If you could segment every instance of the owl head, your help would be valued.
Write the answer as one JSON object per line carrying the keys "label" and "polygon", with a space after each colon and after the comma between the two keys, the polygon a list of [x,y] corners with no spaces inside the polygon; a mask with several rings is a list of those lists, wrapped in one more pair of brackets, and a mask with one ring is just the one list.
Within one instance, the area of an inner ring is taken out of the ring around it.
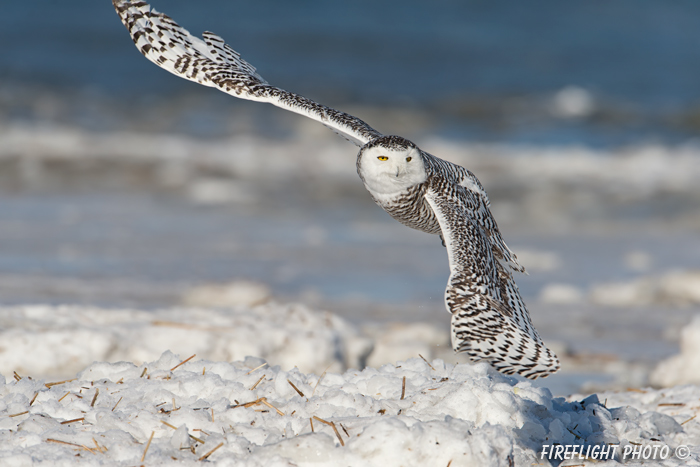
{"label": "owl head", "polygon": [[403,138],[396,136],[384,136],[373,140],[363,146],[358,155],[357,165],[358,173],[369,190],[377,193],[388,194],[403,191],[410,187],[426,180],[426,174],[424,162],[419,148],[413,143]]}

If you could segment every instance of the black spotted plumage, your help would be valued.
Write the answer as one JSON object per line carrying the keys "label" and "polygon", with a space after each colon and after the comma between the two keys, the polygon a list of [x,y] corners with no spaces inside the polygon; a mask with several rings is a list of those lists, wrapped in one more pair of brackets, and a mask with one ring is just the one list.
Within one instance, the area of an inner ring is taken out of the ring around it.
{"label": "black spotted plumage", "polygon": [[[258,74],[256,70],[218,36],[210,32],[204,32],[201,39],[193,36],[166,15],[155,11],[144,1],[113,0],[113,4],[139,51],[152,62],[178,76],[208,86],[214,87],[239,98],[269,103],[316,120],[362,148],[357,160],[358,172],[377,203],[398,221],[412,228],[441,236],[448,252],[450,275],[445,293],[445,303],[452,316],[452,340],[455,351],[464,352],[474,360],[484,360],[505,374],[517,373],[529,378],[544,377],[559,369],[558,359],[544,344],[533,325],[511,273],[525,271],[503,240],[489,208],[488,196],[478,179],[468,170],[422,151],[413,143],[399,136],[384,136],[356,117],[319,104],[301,96],[270,85]],[[392,151],[418,151],[424,176],[421,180],[389,196],[373,191],[362,173],[362,154],[376,148]]]}

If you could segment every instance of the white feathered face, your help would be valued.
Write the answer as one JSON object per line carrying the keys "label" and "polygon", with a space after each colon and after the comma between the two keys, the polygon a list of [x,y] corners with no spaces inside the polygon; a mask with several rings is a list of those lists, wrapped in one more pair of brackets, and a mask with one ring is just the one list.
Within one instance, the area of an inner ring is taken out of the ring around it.
{"label": "white feathered face", "polygon": [[418,149],[414,147],[385,147],[381,145],[361,149],[358,167],[361,176],[370,190],[378,193],[389,194],[398,192],[425,181],[426,175],[424,164]]}

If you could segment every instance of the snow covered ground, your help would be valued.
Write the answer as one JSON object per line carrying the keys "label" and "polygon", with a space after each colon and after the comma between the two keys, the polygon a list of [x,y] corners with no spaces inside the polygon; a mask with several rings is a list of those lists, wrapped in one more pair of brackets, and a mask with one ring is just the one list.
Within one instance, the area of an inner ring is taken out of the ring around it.
{"label": "snow covered ground", "polygon": [[[277,366],[261,366],[260,358],[230,363],[193,359],[183,364],[181,358],[167,351],[159,359],[140,364],[95,362],[69,381],[57,383],[17,376],[0,379],[0,463],[10,466],[55,465],[195,465],[205,459],[217,465],[275,466],[340,465],[372,466],[401,465],[481,465],[498,466],[544,464],[558,444],[583,452],[594,458],[611,459],[595,465],[613,465],[626,458],[632,466],[642,462],[631,457],[637,448],[640,457],[667,458],[663,465],[696,465],[700,449],[700,423],[696,419],[700,387],[688,386],[661,391],[645,390],[604,394],[572,401],[552,397],[549,391],[496,373],[486,365],[446,364],[439,359],[429,363],[418,358],[363,370],[349,370],[344,373],[307,374],[296,368],[286,371]],[[555,466],[563,459],[552,458]],[[560,465],[574,465],[571,459]],[[577,465],[585,463],[574,456]]]}
{"label": "snow covered ground", "polygon": [[[22,306],[2,308],[0,369],[0,465],[194,465],[204,460],[220,465],[278,466],[333,465],[381,466],[406,465],[581,465],[600,460],[596,465],[613,465],[620,460],[635,465],[653,457],[664,465],[699,465],[700,447],[700,386],[679,386],[663,390],[639,389],[555,398],[547,388],[498,374],[485,364],[452,363],[418,356],[436,332],[407,327],[372,337],[330,313],[268,301],[264,304],[208,309],[119,310],[72,306]],[[395,361],[397,347],[417,357]],[[683,338],[692,339],[698,323],[685,330]],[[229,298],[250,299],[250,290],[242,292]],[[671,362],[666,372],[684,372]],[[582,448],[589,458],[577,457]]]}

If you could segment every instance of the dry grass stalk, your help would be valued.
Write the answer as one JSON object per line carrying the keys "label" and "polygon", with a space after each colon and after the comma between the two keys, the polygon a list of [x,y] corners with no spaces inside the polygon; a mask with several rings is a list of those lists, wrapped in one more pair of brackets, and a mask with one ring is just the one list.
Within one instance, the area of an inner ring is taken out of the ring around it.
{"label": "dry grass stalk", "polygon": [[246,373],[246,375],[248,375],[257,370],[269,364],[266,362],[262,364]]}
{"label": "dry grass stalk", "polygon": [[77,444],[63,441],[50,438],[49,438],[45,441],[60,444],[68,445],[80,448],[90,452],[95,455],[97,454],[94,449],[92,449],[84,445]]}
{"label": "dry grass stalk", "polygon": [[420,358],[424,360],[429,367],[434,371],[435,371],[435,369],[427,360],[427,359],[420,354],[418,354]]}
{"label": "dry grass stalk", "polygon": [[681,423],[681,425],[683,425],[691,421],[697,417],[697,414],[695,415]]}
{"label": "dry grass stalk", "polygon": [[324,371],[319,378],[312,392],[312,398],[315,393],[315,391],[326,374],[331,365],[329,365]]}
{"label": "dry grass stalk", "polygon": [[122,401],[123,397],[124,396],[122,396],[113,407],[111,410],[112,411],[114,411],[121,401]]}
{"label": "dry grass stalk", "polygon": [[341,446],[344,446],[344,442],[341,437],[334,422],[330,422],[322,419],[316,416],[313,416],[313,418],[329,426],[331,426],[340,442]]}
{"label": "dry grass stalk", "polygon": [[99,444],[94,437],[92,439],[98,450],[103,454],[108,450],[106,446],[100,446]]}
{"label": "dry grass stalk", "polygon": [[404,400],[405,395],[406,381],[406,377],[404,376],[402,380],[402,388],[400,400]]}
{"label": "dry grass stalk", "polygon": [[202,461],[206,459],[213,453],[218,449],[224,445],[224,443],[222,442],[210,451],[198,459],[200,461]]}
{"label": "dry grass stalk", "polygon": [[266,375],[265,374],[260,377],[260,378],[250,389],[251,391],[254,390],[263,379]]}
{"label": "dry grass stalk", "polygon": [[292,380],[287,379],[288,382],[293,388],[300,396],[305,398],[305,396],[302,391],[299,390],[291,381]]}
{"label": "dry grass stalk", "polygon": [[80,421],[82,422],[84,421],[84,417],[80,418],[64,421],[59,423],[62,425],[68,424]]}
{"label": "dry grass stalk", "polygon": [[161,423],[167,426],[172,429],[177,430],[177,427],[176,427],[169,423],[165,421],[162,421],[161,419]]}
{"label": "dry grass stalk", "polygon": [[26,411],[22,412],[15,414],[7,415],[11,418],[27,414],[29,413],[29,411]]}
{"label": "dry grass stalk", "polygon": [[73,378],[73,379],[61,381],[57,382],[45,383],[46,388],[50,388],[56,385],[59,385],[64,384],[70,382],[72,382],[76,380],[76,378]]}
{"label": "dry grass stalk", "polygon": [[13,375],[16,381],[18,381],[22,379],[22,376],[21,376],[15,371],[14,370]]}
{"label": "dry grass stalk", "polygon": [[448,460],[448,463],[446,467],[450,467],[452,463],[452,458],[449,462]]}
{"label": "dry grass stalk", "polygon": [[146,375],[147,369],[147,367],[145,367],[142,372],[140,376],[140,378],[142,378]]}
{"label": "dry grass stalk", "polygon": [[647,393],[647,391],[641,389],[633,388],[627,388],[626,391],[641,393]]}
{"label": "dry grass stalk", "polygon": [[70,394],[70,391],[66,393],[57,401],[60,402],[66,397]]}
{"label": "dry grass stalk", "polygon": [[313,418],[309,418],[310,422],[311,430],[313,434],[315,432],[313,424]]}
{"label": "dry grass stalk", "polygon": [[31,400],[29,405],[32,406],[36,399],[39,393],[40,392],[36,392]]}
{"label": "dry grass stalk", "polygon": [[196,355],[197,354],[193,354],[193,355],[186,359],[181,362],[169,370],[172,371],[173,371],[182,365],[188,362],[193,359]]}
{"label": "dry grass stalk", "polygon": [[235,405],[230,407],[231,409],[241,407],[248,408],[259,403],[261,399],[262,398],[260,398],[250,402]]}
{"label": "dry grass stalk", "polygon": [[260,402],[272,409],[274,409],[280,416],[284,416],[285,414],[277,408],[271,404],[264,398],[264,397],[260,399]]}
{"label": "dry grass stalk", "polygon": [[99,388],[96,388],[95,394],[93,398],[91,403],[91,407],[94,407],[96,400],[99,394]]}
{"label": "dry grass stalk", "polygon": [[660,407],[667,406],[677,407],[686,405],[684,404],[686,403],[661,403],[657,405]]}
{"label": "dry grass stalk", "polygon": [[[190,434],[188,434],[189,437],[198,442],[201,444],[205,444],[205,441]],[[165,421],[162,421],[161,419],[161,423],[165,425],[174,430],[177,430],[177,427]],[[200,431],[202,431],[203,430],[198,430]],[[196,431],[198,431],[197,430],[193,430]]]}
{"label": "dry grass stalk", "polygon": [[82,445],[77,444],[69,442],[59,440],[50,438],[47,438],[46,441],[49,442],[60,444],[68,445],[76,447],[82,448]]}
{"label": "dry grass stalk", "polygon": [[205,375],[206,369],[206,367],[203,367],[202,374],[203,375]]}
{"label": "dry grass stalk", "polygon": [[155,433],[153,430],[152,433],[149,439],[145,448],[142,456],[141,461],[142,462],[144,461]]}
{"label": "dry grass stalk", "polygon": [[350,437],[349,433],[345,426],[341,423],[339,423],[339,424],[343,430],[345,432],[346,436]]}

